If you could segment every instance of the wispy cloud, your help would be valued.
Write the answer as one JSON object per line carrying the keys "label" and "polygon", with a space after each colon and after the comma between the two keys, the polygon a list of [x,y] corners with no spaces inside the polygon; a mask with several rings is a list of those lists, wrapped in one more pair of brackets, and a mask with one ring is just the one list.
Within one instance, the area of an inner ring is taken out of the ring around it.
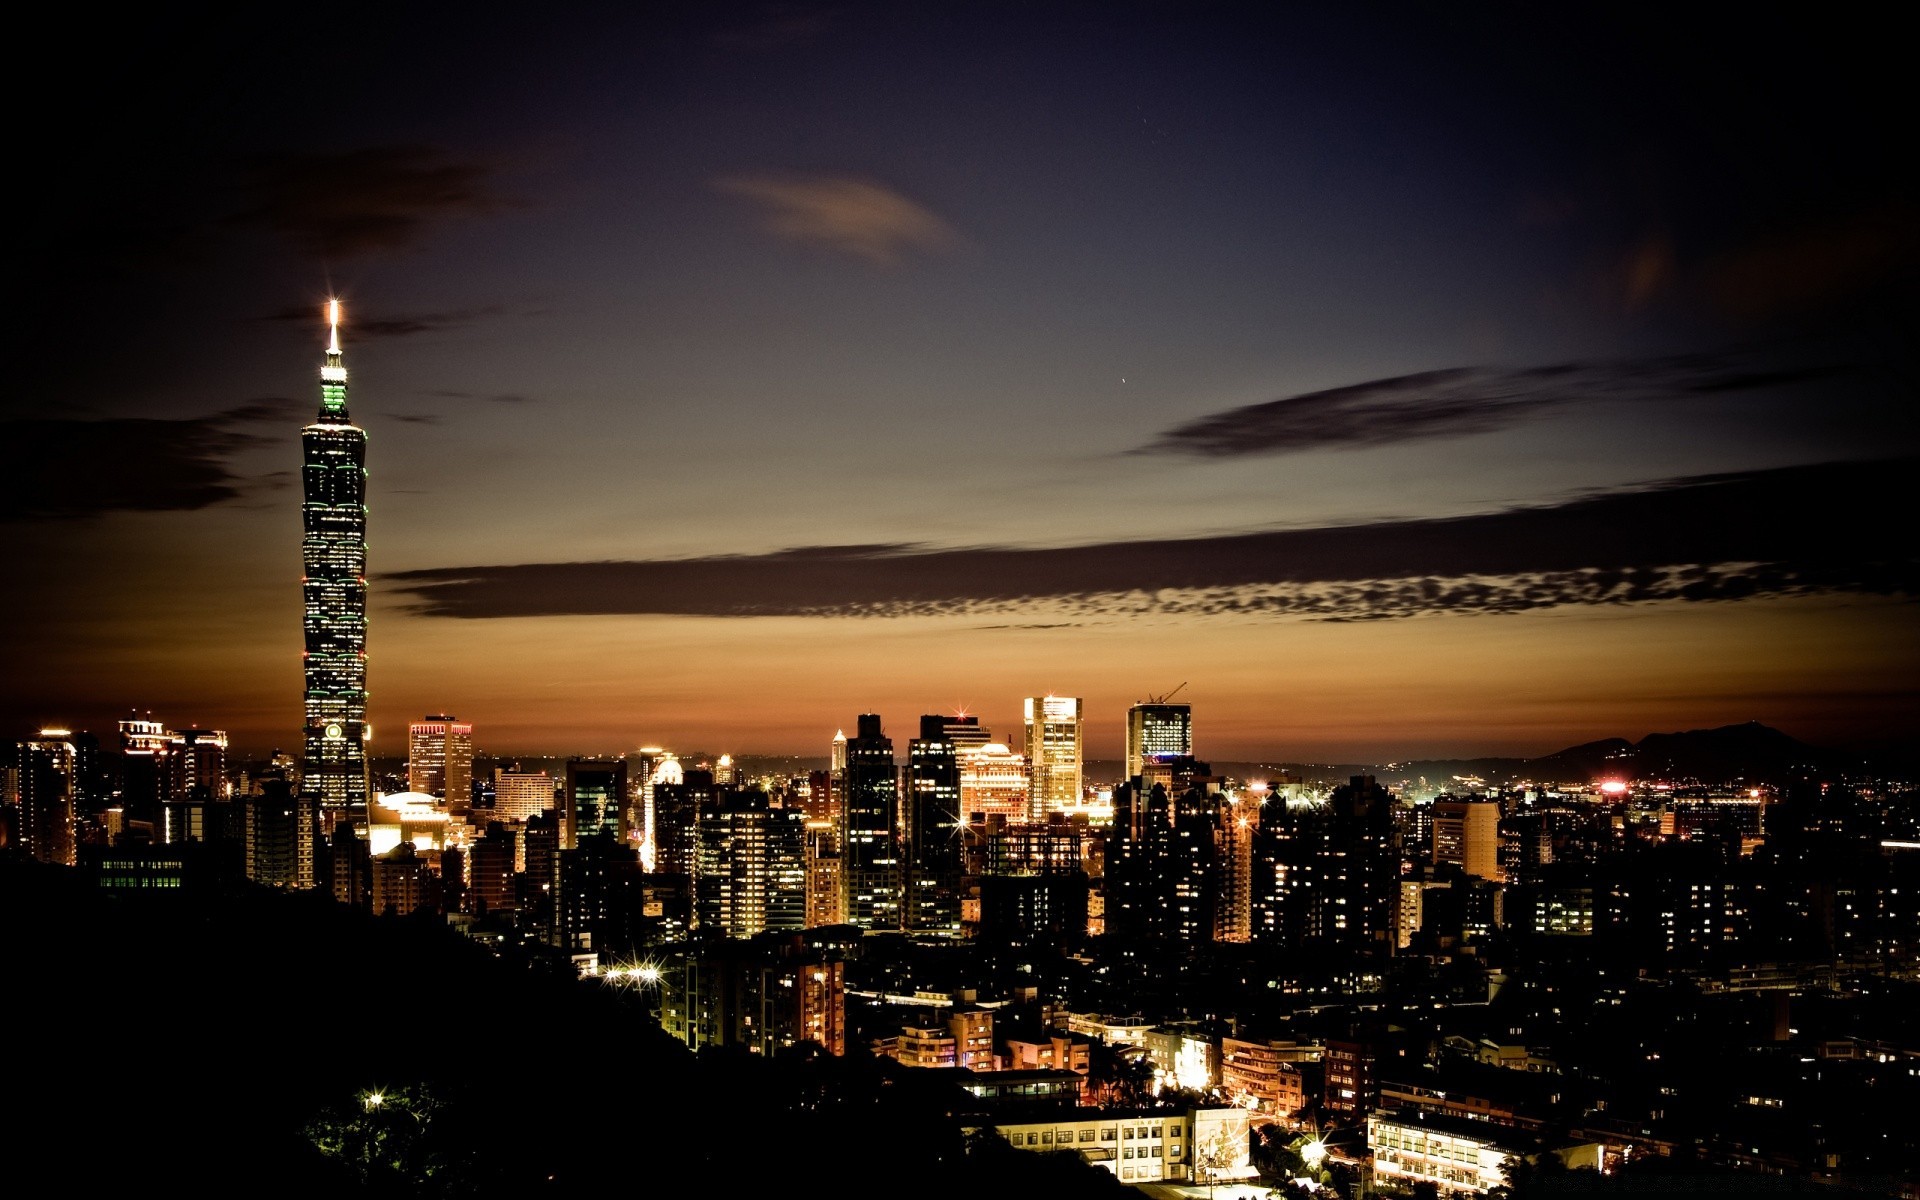
{"label": "wispy cloud", "polygon": [[763,229],[784,239],[834,250],[882,266],[897,266],[909,252],[939,252],[958,244],[958,234],[946,221],[916,202],[879,183],[843,176],[758,173],[726,176],[714,181],[716,190],[745,199],[757,208]]}
{"label": "wispy cloud", "polygon": [[1848,367],[1826,364],[1776,365],[1734,353],[1606,363],[1568,363],[1524,369],[1455,368],[1373,380],[1338,388],[1298,394],[1211,414],[1166,430],[1132,453],[1222,458],[1389,444],[1420,439],[1465,436],[1503,428],[1547,410],[1600,401],[1656,400],[1815,382],[1848,373]]}
{"label": "wispy cloud", "polygon": [[489,165],[452,160],[436,148],[418,145],[383,145],[338,152],[263,156],[247,162],[249,204],[230,218],[230,224],[265,226],[317,257],[332,259],[405,248],[420,242],[435,223],[454,218],[485,216],[509,207],[509,201],[492,188]]}
{"label": "wispy cloud", "polygon": [[1667,481],[1540,506],[1458,518],[1037,549],[996,547],[936,549],[910,544],[801,547],[767,554],[693,559],[455,567],[402,572],[386,578],[422,614],[474,618],[576,614],[641,614],[865,616],[1014,614],[1054,620],[1145,614],[1291,614],[1330,621],[1394,618],[1441,612],[1506,612],[1563,605],[1614,605],[1656,600],[1707,601],[1821,592],[1920,595],[1920,548],[1880,538],[1862,514],[1904,511],[1904,486],[1920,459],[1840,463]]}
{"label": "wispy cloud", "polygon": [[265,421],[286,422],[293,409],[293,401],[269,398],[255,401],[204,417],[180,419],[120,418],[94,420],[32,419],[0,423],[0,440],[11,448],[16,461],[0,479],[0,520],[94,517],[108,512],[192,510],[238,500],[253,486],[284,487],[284,479],[248,480],[233,473],[229,460],[243,449],[280,440],[253,431]]}

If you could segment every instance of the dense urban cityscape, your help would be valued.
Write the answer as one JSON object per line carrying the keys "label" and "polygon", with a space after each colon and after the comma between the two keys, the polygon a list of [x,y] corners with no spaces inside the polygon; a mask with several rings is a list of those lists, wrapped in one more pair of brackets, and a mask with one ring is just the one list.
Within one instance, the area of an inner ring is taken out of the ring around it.
{"label": "dense urban cityscape", "polygon": [[1745,6],[728,0],[520,8],[328,5],[39,12],[33,45],[63,89],[19,123],[14,341],[1,405],[0,1004],[8,1033],[0,1118],[15,1193],[240,1197],[828,1196],[1077,1200],[1518,1200],[1627,1196],[1920,1200],[1920,557],[1908,495],[1919,462],[1920,174],[1902,151],[1910,52],[1853,13]]}
{"label": "dense urban cityscape", "polygon": [[[623,993],[643,1020],[720,1073],[721,1058],[883,1060],[890,1080],[936,1100],[891,1136],[992,1164],[1002,1190],[1039,1178],[977,1139],[1076,1163],[1120,1186],[1238,1188],[1251,1195],[1533,1195],[1567,1181],[1634,1180],[1816,1181],[1833,1194],[1916,1195],[1911,1107],[1920,1089],[1920,787],[1756,724],[1580,747],[1490,772],[1392,780],[1279,763],[1218,770],[1203,757],[1206,714],[1170,691],[1094,719],[1124,720],[1124,763],[1089,761],[1081,699],[1055,693],[1024,698],[1021,729],[993,731],[971,714],[856,715],[810,764],[639,746],[621,755],[502,761],[477,749],[484,732],[448,713],[411,723],[402,761],[368,755],[365,432],[351,421],[339,302],[330,300],[319,412],[304,434],[305,702],[302,752],[229,760],[227,734],[136,712],[108,732],[45,727],[16,742],[0,778],[0,842],[10,874],[54,867],[129,913],[258,891],[312,895],[370,919],[442,929],[526,970]],[[442,1103],[426,1071],[357,1081],[345,1117],[308,1113],[305,1151],[365,1186],[479,1188],[419,1137],[367,1133],[391,1109],[414,1121]],[[855,1191],[868,1167],[854,1154],[835,1167]],[[1096,1183],[1049,1176],[1050,1194]]]}

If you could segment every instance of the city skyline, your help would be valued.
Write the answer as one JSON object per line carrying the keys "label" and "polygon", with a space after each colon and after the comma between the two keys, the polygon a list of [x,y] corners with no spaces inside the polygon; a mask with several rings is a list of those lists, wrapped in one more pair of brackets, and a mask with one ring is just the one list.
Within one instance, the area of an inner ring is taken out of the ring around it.
{"label": "city skyline", "polygon": [[487,15],[371,19],[321,67],[290,26],[137,20],[104,36],[86,70],[115,79],[29,143],[51,178],[36,204],[21,380],[0,418],[18,460],[0,512],[24,585],[5,590],[0,656],[16,735],[50,724],[108,734],[128,712],[229,732],[237,755],[300,746],[299,426],[311,409],[323,303],[338,294],[367,463],[369,755],[404,757],[409,723],[453,712],[496,754],[615,752],[653,745],[824,758],[833,732],[872,712],[903,747],[921,715],[968,712],[1016,748],[1026,697],[1078,698],[1088,759],[1120,759],[1129,707],[1181,685],[1201,759],[1315,761],[1542,755],[1585,741],[1758,721],[1822,748],[1911,753],[1920,724],[1920,625],[1903,478],[1919,452],[1911,419],[1915,188],[1885,129],[1892,85],[1838,28],[1606,10],[1295,14],[1222,6],[690,6],[557,17],[534,33]]}

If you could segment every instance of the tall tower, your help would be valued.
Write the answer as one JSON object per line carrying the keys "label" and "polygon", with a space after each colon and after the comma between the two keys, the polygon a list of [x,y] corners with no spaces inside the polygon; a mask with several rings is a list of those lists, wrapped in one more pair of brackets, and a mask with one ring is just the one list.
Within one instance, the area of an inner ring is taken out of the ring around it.
{"label": "tall tower", "polygon": [[302,788],[317,804],[321,835],[326,838],[341,822],[366,820],[370,789],[365,743],[371,736],[366,721],[366,431],[351,423],[347,407],[347,378],[339,338],[340,304],[331,299],[326,307],[331,336],[321,371],[321,403],[317,419],[303,430],[303,554],[305,710],[305,768]]}
{"label": "tall tower", "polygon": [[1042,697],[1027,697],[1024,702],[1027,756],[1030,769],[1029,821],[1044,822],[1050,814],[1078,806],[1081,800],[1083,755],[1081,699],[1049,695]]}

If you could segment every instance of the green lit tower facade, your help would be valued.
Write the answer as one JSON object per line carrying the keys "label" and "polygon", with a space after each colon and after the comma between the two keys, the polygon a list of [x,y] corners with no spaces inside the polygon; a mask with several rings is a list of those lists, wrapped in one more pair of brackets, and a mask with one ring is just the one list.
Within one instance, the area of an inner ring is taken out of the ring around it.
{"label": "green lit tower facade", "polygon": [[305,761],[302,790],[316,807],[323,839],[344,821],[363,822],[371,796],[365,745],[371,734],[366,722],[366,431],[352,424],[347,407],[348,386],[339,337],[340,302],[328,302],[330,341],[321,370],[321,403],[317,419],[303,430],[303,552],[305,720]]}

